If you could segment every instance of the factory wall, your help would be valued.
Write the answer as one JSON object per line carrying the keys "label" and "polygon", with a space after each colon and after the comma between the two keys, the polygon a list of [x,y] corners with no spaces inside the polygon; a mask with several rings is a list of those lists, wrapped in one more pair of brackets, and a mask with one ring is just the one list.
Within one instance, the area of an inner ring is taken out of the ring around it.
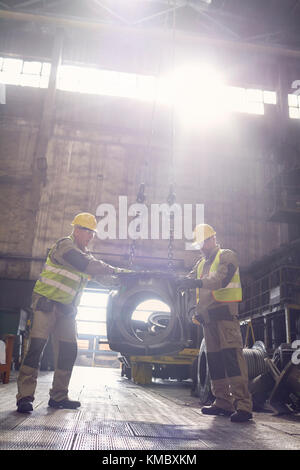
{"label": "factory wall", "polygon": [[[0,231],[0,277],[6,279],[37,279],[47,251],[55,240],[70,233],[70,222],[76,213],[82,211],[95,212],[100,203],[113,204],[118,211],[118,196],[128,196],[128,204],[134,203],[140,183],[146,183],[146,205],[166,202],[170,183],[175,183],[176,202],[180,204],[204,204],[205,221],[215,227],[221,244],[237,251],[242,266],[246,266],[287,241],[285,225],[268,222],[267,182],[280,171],[281,167],[270,153],[270,142],[274,142],[273,119],[268,110],[265,116],[250,116],[236,115],[231,122],[215,128],[206,129],[199,126],[192,130],[185,130],[179,118],[174,122],[175,136],[172,140],[171,113],[163,108],[153,108],[153,103],[144,103],[126,99],[61,92],[57,92],[53,125],[47,152],[48,167],[46,184],[42,188],[38,201],[33,201],[32,184],[34,154],[45,90],[23,87],[7,86],[7,104],[2,106],[0,137],[0,209],[2,216]],[[91,249],[113,264],[126,265],[131,242],[127,240],[95,240]],[[136,240],[136,256],[168,258],[168,240]],[[197,253],[185,250],[184,240],[175,240],[174,258],[182,260],[181,268],[189,269],[197,258]],[[38,202],[38,212],[32,209]]]}

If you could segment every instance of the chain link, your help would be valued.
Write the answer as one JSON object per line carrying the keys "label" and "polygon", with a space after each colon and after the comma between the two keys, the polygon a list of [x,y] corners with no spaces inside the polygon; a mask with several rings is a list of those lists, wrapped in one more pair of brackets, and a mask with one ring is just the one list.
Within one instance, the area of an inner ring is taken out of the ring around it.
{"label": "chain link", "polygon": [[[174,255],[174,212],[170,214],[170,225],[169,223],[170,231],[170,236],[168,246],[168,267],[170,270],[174,268],[174,263],[173,259]],[[167,201],[170,207],[174,204],[176,199],[176,194],[175,196],[173,185],[170,185],[169,195],[168,196]]]}
{"label": "chain link", "polygon": [[173,256],[174,258],[174,250],[173,246],[174,240],[174,214],[170,214],[170,236],[168,246],[168,267],[169,269],[173,269],[174,265]]}
{"label": "chain link", "polygon": [[[145,202],[146,198],[145,193],[145,184],[143,183],[141,183],[139,189],[138,194],[137,192],[136,202],[141,203],[141,204]],[[134,238],[130,246],[129,259],[129,266],[132,267],[134,260],[136,249],[136,241]],[[139,216],[141,212],[137,212],[133,220]],[[136,230],[138,231],[141,229],[140,228]]]}
{"label": "chain link", "polygon": [[129,267],[132,267],[134,258],[135,257],[136,245],[136,240],[133,240],[130,246],[129,261]]}

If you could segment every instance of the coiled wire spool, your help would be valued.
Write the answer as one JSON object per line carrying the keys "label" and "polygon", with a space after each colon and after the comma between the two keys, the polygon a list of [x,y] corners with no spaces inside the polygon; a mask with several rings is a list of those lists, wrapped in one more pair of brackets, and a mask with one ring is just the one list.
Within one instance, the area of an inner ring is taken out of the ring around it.
{"label": "coiled wire spool", "polygon": [[[205,339],[203,339],[200,347],[197,365],[197,377],[195,387],[196,393],[200,399],[200,404],[206,404],[213,401],[213,396],[211,392],[211,382],[208,363],[207,360],[207,355]],[[251,380],[256,377],[267,372],[267,365],[265,361],[267,354],[265,346],[263,342],[257,341],[251,349],[244,348],[243,352],[248,368],[248,378]]]}
{"label": "coiled wire spool", "polygon": [[257,341],[251,349],[243,348],[243,354],[247,363],[248,369],[248,376],[250,380],[266,372],[267,370],[265,359],[267,357],[267,353],[263,341]]}

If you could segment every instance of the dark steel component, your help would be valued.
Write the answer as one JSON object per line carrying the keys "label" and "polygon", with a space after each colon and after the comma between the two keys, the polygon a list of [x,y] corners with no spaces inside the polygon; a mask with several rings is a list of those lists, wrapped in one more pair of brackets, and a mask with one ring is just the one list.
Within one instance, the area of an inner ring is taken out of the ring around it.
{"label": "dark steel component", "polygon": [[291,359],[292,353],[293,355],[294,350],[289,343],[282,343],[274,352],[272,360],[273,362],[279,370],[280,372],[284,369]]}
{"label": "dark steel component", "polygon": [[249,390],[252,396],[253,408],[254,411],[259,411],[264,409],[264,405],[269,397],[272,390],[275,384],[275,380],[270,373],[263,373],[253,379],[249,383]]}
{"label": "dark steel component", "polygon": [[[130,273],[122,275],[122,286],[119,291],[110,294],[107,309],[107,337],[111,349],[126,355],[161,355],[167,353],[179,352],[187,345],[188,335],[187,329],[188,321],[183,296],[176,291],[175,278],[169,273],[154,273],[141,272],[137,273]],[[154,312],[153,319],[160,317],[159,324],[157,321],[144,323],[144,331],[139,322],[131,318],[132,314],[140,303],[150,299],[156,299],[162,301],[170,307],[170,313],[162,312]]]}
{"label": "dark steel component", "polygon": [[[203,339],[201,345],[199,352],[197,368],[197,375],[196,394],[199,396],[201,404],[207,404],[213,400],[213,396],[211,391],[209,367],[208,366],[206,350],[205,339]],[[265,360],[267,354],[264,342],[258,341],[253,345],[252,349],[243,349],[243,353],[247,363],[249,380],[250,380],[267,372],[267,366]],[[259,393],[259,388],[257,384],[254,385],[253,390],[256,394]],[[259,401],[264,401],[262,396]]]}
{"label": "dark steel component", "polygon": [[208,404],[212,402],[214,398],[211,391],[210,376],[208,363],[207,358],[207,353],[205,339],[203,339],[200,348],[198,357],[197,368],[197,375],[196,394],[199,396],[201,405]]}
{"label": "dark steel component", "polygon": [[272,392],[270,399],[270,405],[279,413],[290,413],[294,411],[299,412],[300,410],[300,365],[293,364],[291,360],[286,366],[279,376],[277,377],[276,384]]}
{"label": "dark steel component", "polygon": [[264,360],[267,356],[266,349],[263,342],[257,340],[251,349],[243,349],[243,353],[247,363],[248,369],[248,375],[249,379],[252,379],[265,372],[266,372],[266,365]]}

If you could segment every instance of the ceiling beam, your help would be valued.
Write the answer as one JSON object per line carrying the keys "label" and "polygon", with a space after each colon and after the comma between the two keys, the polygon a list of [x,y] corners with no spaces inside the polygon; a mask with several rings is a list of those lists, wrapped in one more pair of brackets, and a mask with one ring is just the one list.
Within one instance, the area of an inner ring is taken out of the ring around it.
{"label": "ceiling beam", "polygon": [[281,47],[269,46],[255,43],[216,38],[207,37],[178,30],[174,31],[170,29],[168,30],[160,28],[139,28],[137,27],[109,24],[92,21],[86,19],[45,14],[44,15],[17,11],[0,10],[0,18],[7,20],[21,21],[37,23],[60,26],[60,27],[81,29],[103,33],[133,35],[137,38],[145,38],[157,40],[164,42],[170,42],[171,40],[178,44],[194,46],[198,44],[199,46],[207,45],[239,52],[253,53],[276,57],[282,57],[300,59],[300,49],[293,49]]}
{"label": "ceiling beam", "polygon": [[16,9],[25,7],[30,6],[35,4],[40,3],[41,0],[29,0],[25,1],[15,5],[13,8]]}

